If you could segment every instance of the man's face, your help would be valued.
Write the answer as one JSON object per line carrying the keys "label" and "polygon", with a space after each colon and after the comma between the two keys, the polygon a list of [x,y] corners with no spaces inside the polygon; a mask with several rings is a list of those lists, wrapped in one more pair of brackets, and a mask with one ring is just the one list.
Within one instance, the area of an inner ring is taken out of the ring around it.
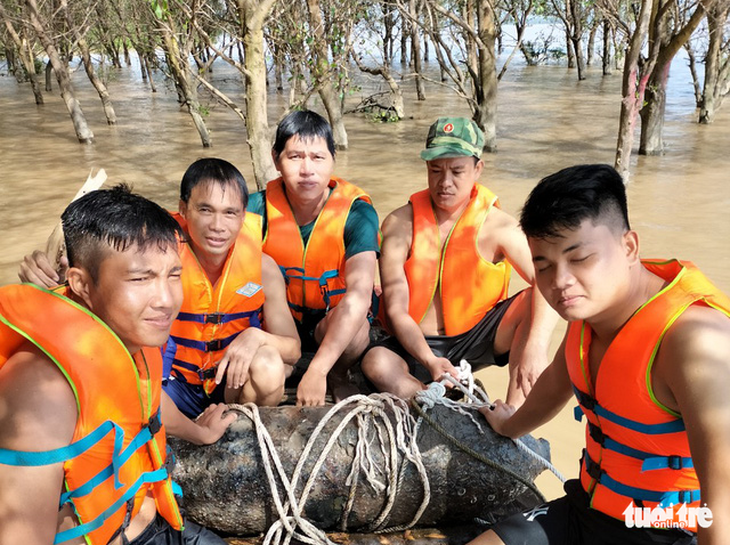
{"label": "man's face", "polygon": [[456,210],[465,204],[470,198],[472,190],[483,168],[483,164],[481,160],[475,162],[475,158],[470,156],[438,159],[427,162],[429,192],[433,202],[437,207],[449,212]]}
{"label": "man's face", "polygon": [[88,307],[117,334],[132,355],[144,346],[153,347],[164,345],[168,338],[171,325],[182,304],[181,263],[177,248],[172,246],[164,250],[153,245],[142,252],[136,244],[122,252],[109,248],[99,266],[96,283],[86,278],[86,292],[83,298]]}
{"label": "man's face", "polygon": [[585,320],[594,323],[622,312],[623,304],[631,289],[630,268],[638,262],[638,242],[634,232],[629,231],[622,235],[603,223],[594,224],[590,219],[585,219],[577,229],[560,231],[559,236],[542,239],[528,238],[536,271],[537,286],[550,305],[567,321]]}
{"label": "man's face", "polygon": [[180,201],[180,214],[187,222],[188,232],[194,252],[199,258],[208,259],[216,257],[225,258],[233,244],[242,226],[245,212],[243,205],[240,190],[233,182],[223,187],[217,183],[203,182],[194,187],[191,192],[188,202]]}
{"label": "man's face", "polygon": [[288,195],[294,197],[293,201],[309,202],[323,199],[334,169],[334,159],[327,146],[326,140],[321,137],[308,138],[303,140],[297,135],[293,135],[286,143],[285,147],[275,160],[275,164],[283,179]]}

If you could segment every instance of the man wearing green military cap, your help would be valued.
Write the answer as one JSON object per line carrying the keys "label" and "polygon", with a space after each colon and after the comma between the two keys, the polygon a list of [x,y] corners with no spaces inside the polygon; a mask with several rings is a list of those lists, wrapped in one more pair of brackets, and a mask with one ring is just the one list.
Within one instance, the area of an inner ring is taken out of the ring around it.
{"label": "man wearing green military cap", "polygon": [[497,196],[477,182],[484,166],[481,157],[484,139],[481,129],[472,121],[465,118],[442,117],[431,126],[421,158],[427,162],[428,188],[411,196],[407,204],[391,213],[383,222],[380,270],[387,325],[392,335],[370,347],[362,362],[362,370],[378,389],[408,398],[425,387],[424,383],[439,379],[446,373],[458,377],[456,366],[464,358],[476,369],[490,365],[508,366],[510,377],[506,402],[520,405],[547,363],[547,348],[555,317],[538,291],[530,287],[510,297],[507,290],[512,267],[530,284],[534,286],[534,269],[526,239],[516,219],[500,209]]}

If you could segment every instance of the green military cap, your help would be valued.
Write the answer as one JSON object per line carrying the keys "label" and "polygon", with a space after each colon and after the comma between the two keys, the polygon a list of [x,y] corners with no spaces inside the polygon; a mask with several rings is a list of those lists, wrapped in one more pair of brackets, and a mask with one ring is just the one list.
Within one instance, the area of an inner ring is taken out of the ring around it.
{"label": "green military cap", "polygon": [[481,157],[484,144],[484,136],[482,131],[474,121],[461,117],[441,117],[430,127],[426,143],[426,149],[422,151],[420,155],[423,160],[429,161],[442,158],[469,156]]}

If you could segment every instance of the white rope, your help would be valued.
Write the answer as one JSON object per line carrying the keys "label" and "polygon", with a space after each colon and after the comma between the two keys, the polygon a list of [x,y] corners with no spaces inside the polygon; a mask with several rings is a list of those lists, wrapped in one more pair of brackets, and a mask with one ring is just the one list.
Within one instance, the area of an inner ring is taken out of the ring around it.
{"label": "white rope", "polygon": [[[288,545],[292,539],[311,545],[334,545],[325,533],[302,516],[307,500],[324,463],[345,427],[355,418],[358,426],[358,438],[351,468],[346,483],[351,489],[340,523],[343,530],[347,528],[347,520],[354,504],[355,492],[362,473],[367,485],[377,491],[385,491],[387,498],[385,505],[371,525],[371,529],[383,531],[392,510],[407,463],[414,464],[421,479],[424,492],[422,502],[411,522],[403,527],[408,528],[417,524],[430,501],[430,485],[417,443],[417,426],[406,401],[389,394],[374,394],[370,396],[358,395],[349,397],[332,407],[321,420],[309,437],[290,478],[286,474],[270,435],[261,420],[258,408],[253,404],[230,406],[251,419],[255,428],[274,505],[278,517],[265,534],[263,545]],[[334,431],[328,433],[328,438],[302,486],[298,497],[296,491],[315,443],[334,416],[347,410]],[[373,444],[379,445],[384,460],[383,467],[374,464],[371,455]],[[280,496],[279,484],[283,490],[285,499]],[[402,461],[398,465],[399,453]]]}
{"label": "white rope", "polygon": [[[474,418],[471,413],[466,413],[465,408],[478,409],[484,407],[492,407],[487,392],[475,384],[470,364],[462,359],[459,366],[459,376],[456,378],[446,373],[442,376],[440,381],[431,383],[428,389],[416,393],[416,400],[431,409],[436,404],[443,405],[462,414],[469,416],[478,429],[480,433],[484,433],[480,425]],[[518,449],[534,460],[540,465],[554,474],[563,484],[566,479],[550,461],[533,450],[519,438],[512,439]],[[446,390],[445,383],[449,383],[463,392],[466,398],[465,402],[461,403],[455,402],[444,397]]]}
{"label": "white rope", "polygon": [[[324,463],[343,430],[355,419],[357,425],[357,441],[351,467],[346,482],[350,489],[340,522],[342,531],[347,530],[347,521],[353,509],[357,488],[363,476],[366,485],[378,493],[385,492],[387,499],[380,513],[371,524],[369,530],[376,532],[401,531],[415,526],[430,503],[430,485],[417,442],[422,417],[416,421],[411,414],[407,401],[389,394],[353,395],[333,406],[320,421],[311,434],[290,477],[286,473],[273,441],[261,419],[258,407],[252,404],[230,406],[246,416],[253,422],[259,443],[265,472],[278,518],[266,532],[262,545],[289,545],[292,539],[310,545],[335,545],[324,532],[302,516],[307,500]],[[485,433],[475,416],[473,410],[492,405],[485,391],[475,384],[470,365],[463,360],[459,367],[459,378],[447,374],[416,395],[416,400],[427,410],[441,404],[470,418],[481,434]],[[414,465],[421,479],[423,490],[423,498],[413,518],[409,523],[393,527],[386,526],[409,462]],[[304,481],[303,475],[311,452],[330,421],[339,413],[345,413],[338,425],[331,433]],[[552,464],[518,439],[514,441],[518,448],[564,481],[563,477]],[[467,401],[459,403],[446,398],[446,381],[464,393]],[[383,460],[382,467],[373,462],[373,450],[379,448]],[[301,491],[296,495],[301,480]]]}

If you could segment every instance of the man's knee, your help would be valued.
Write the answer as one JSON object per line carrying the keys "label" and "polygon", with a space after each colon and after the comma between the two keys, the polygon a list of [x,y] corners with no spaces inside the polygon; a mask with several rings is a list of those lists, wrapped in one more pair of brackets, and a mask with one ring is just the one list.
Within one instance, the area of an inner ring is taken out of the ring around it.
{"label": "man's knee", "polygon": [[262,346],[257,351],[251,363],[249,370],[249,379],[256,388],[263,387],[268,389],[282,385],[286,379],[285,365],[278,351],[274,347],[268,346]]}

